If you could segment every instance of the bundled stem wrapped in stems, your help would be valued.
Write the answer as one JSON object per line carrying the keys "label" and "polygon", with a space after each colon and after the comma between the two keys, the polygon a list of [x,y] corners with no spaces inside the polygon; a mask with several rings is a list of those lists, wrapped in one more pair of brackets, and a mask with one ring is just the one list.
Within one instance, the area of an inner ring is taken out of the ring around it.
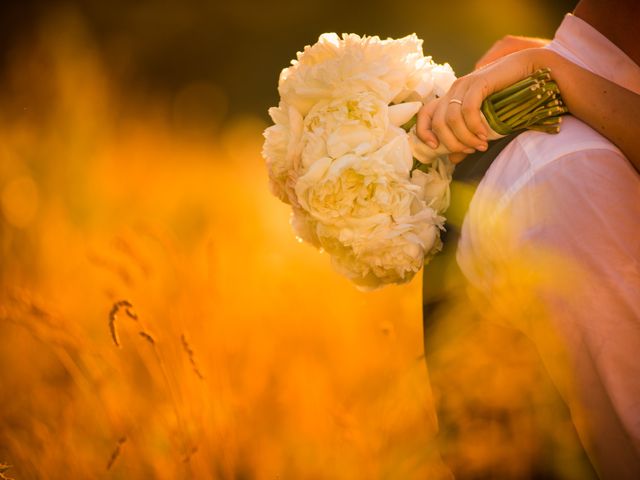
{"label": "bundled stem wrapped in stems", "polygon": [[506,88],[487,97],[483,102],[481,109],[490,127],[497,133],[501,135],[507,135],[525,129],[542,131],[548,133],[559,133],[561,118],[568,110],[564,104],[557,85],[551,78],[549,68],[538,70],[532,75]]}
{"label": "bundled stem wrapped in stems", "polygon": [[[533,74],[485,98],[481,106],[481,110],[490,129],[488,136],[489,140],[496,140],[504,136],[523,130],[534,130],[554,134],[559,133],[562,115],[567,114],[568,110],[563,101],[557,84],[551,78],[550,69],[539,69]],[[421,142],[417,137],[415,130],[418,115],[402,126],[411,135],[414,158],[414,169],[428,171],[431,165],[437,158],[450,153],[442,143],[435,150]]]}

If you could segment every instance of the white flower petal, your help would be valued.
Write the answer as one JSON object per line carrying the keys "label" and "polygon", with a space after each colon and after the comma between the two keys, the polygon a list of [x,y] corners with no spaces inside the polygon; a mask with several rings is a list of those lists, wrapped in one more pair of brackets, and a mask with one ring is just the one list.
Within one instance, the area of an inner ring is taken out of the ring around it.
{"label": "white flower petal", "polygon": [[412,117],[416,115],[422,106],[422,102],[407,102],[394,105],[388,107],[389,122],[395,126],[400,127],[409,121]]}

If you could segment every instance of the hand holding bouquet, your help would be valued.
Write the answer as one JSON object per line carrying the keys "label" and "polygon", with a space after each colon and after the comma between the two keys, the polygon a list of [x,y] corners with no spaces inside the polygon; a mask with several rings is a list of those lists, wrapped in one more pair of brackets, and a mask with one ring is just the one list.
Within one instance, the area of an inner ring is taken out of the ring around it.
{"label": "hand holding bouquet", "polygon": [[[449,66],[436,64],[422,53],[422,42],[414,34],[398,40],[349,35],[323,34],[315,45],[308,47],[281,73],[279,82],[280,104],[269,111],[275,125],[266,129],[263,155],[267,164],[272,192],[292,208],[292,225],[298,237],[329,253],[336,268],[362,289],[377,288],[386,284],[408,282],[441,247],[440,234],[445,220],[442,215],[449,205],[449,187],[453,166],[441,150],[434,150],[419,141],[415,133],[415,116],[424,103],[444,95],[456,78]],[[487,121],[497,135],[537,125],[538,112],[549,101],[528,93],[533,85],[553,85],[544,78],[536,77],[487,99]]]}
{"label": "hand holding bouquet", "polygon": [[[559,94],[558,87],[550,78],[550,70],[535,65],[545,65],[546,49],[529,49],[523,52],[512,53],[498,61],[478,69],[456,80],[447,93],[442,97],[425,105],[418,114],[417,133],[420,139],[434,149],[440,147],[456,153],[448,156],[453,163],[457,163],[474,150],[484,151],[487,147],[487,140],[495,139],[501,134],[507,134],[520,129],[533,129],[551,133],[559,132],[561,119],[558,115],[566,111]],[[536,50],[541,53],[530,54]]]}

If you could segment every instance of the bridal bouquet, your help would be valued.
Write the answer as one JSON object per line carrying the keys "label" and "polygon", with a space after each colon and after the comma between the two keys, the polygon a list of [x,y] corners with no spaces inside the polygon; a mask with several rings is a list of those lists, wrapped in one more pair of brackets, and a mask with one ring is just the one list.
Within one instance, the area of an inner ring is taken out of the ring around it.
{"label": "bridal bouquet", "polygon": [[[441,247],[440,235],[445,221],[443,215],[449,204],[449,188],[453,167],[442,150],[433,150],[420,142],[415,134],[415,115],[424,103],[444,94],[456,78],[449,64],[439,65],[423,55],[422,42],[414,34],[397,40],[345,34],[341,38],[332,33],[322,35],[316,44],[306,47],[279,77],[280,104],[268,110],[274,124],[266,129],[263,153],[268,169],[271,191],[292,208],[291,224],[299,239],[329,253],[335,268],[363,289],[374,289],[387,284],[408,282]],[[520,128],[553,129],[561,106],[550,104],[557,95],[554,84],[541,73],[489,97],[482,109],[497,138]]]}

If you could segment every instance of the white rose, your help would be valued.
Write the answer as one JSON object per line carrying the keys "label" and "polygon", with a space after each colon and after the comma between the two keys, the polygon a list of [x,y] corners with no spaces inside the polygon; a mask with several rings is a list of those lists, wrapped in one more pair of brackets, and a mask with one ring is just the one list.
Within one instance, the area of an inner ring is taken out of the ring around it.
{"label": "white rose", "polygon": [[266,129],[263,134],[265,141],[263,145],[262,154],[267,166],[272,193],[286,203],[291,203],[286,186],[288,178],[293,170],[297,169],[300,159],[302,144],[301,144],[303,125],[303,119],[299,112],[293,107],[281,102],[279,106],[270,108],[269,113],[275,124]]}

